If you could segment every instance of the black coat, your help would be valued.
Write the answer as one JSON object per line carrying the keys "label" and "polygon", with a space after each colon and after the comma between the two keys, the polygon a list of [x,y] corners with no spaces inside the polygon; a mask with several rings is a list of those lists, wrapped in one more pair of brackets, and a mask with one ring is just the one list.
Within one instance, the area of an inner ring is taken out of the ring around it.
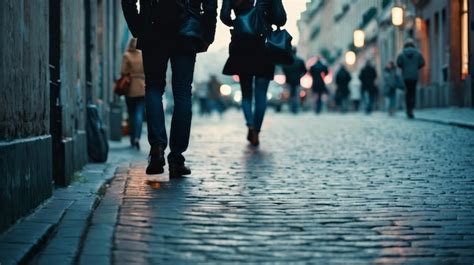
{"label": "black coat", "polygon": [[[223,73],[227,75],[252,75],[272,80],[274,76],[275,66],[270,59],[265,53],[265,39],[257,37],[233,35],[229,47],[229,58],[224,67]],[[287,17],[281,0],[258,0],[255,8],[264,13],[268,23],[277,26],[282,26],[286,23]],[[221,21],[229,27],[233,27],[233,21],[230,14],[233,9],[237,16],[242,12],[236,5],[237,0],[223,0],[220,16]]]}
{"label": "black coat", "polygon": [[350,93],[349,88],[349,84],[352,78],[349,72],[343,67],[342,66],[338,72],[337,71],[336,78],[337,89],[336,94],[339,96],[345,97],[349,95]]}
{"label": "black coat", "polygon": [[359,78],[361,82],[362,90],[363,91],[367,91],[370,93],[376,92],[375,81],[377,77],[377,73],[374,67],[368,64],[360,71]]}
{"label": "black coat", "polygon": [[[175,40],[180,27],[188,12],[184,10],[183,4],[185,0],[122,0],[122,7],[124,15],[130,30],[133,36],[138,38],[138,47],[151,42],[161,40]],[[204,38],[210,43],[214,41],[217,18],[217,0],[189,0],[189,10],[193,13],[200,14],[204,32]],[[136,4],[140,1],[140,12],[138,12]]]}
{"label": "black coat", "polygon": [[326,93],[327,89],[323,78],[323,74],[327,75],[329,71],[326,65],[325,65],[320,61],[317,62],[317,63],[310,68],[310,73],[312,77],[313,81],[312,88],[313,92],[320,93]]}
{"label": "black coat", "polygon": [[299,86],[300,84],[300,79],[305,75],[307,71],[305,63],[302,59],[296,56],[294,56],[295,59],[293,64],[289,65],[283,66],[283,71],[286,77],[286,82],[291,86]]}

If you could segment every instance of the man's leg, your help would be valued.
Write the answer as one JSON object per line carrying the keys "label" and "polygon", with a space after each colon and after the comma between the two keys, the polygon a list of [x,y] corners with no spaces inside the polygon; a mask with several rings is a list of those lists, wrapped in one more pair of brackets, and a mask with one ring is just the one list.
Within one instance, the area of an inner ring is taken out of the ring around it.
{"label": "man's leg", "polygon": [[163,45],[157,45],[157,47],[146,47],[143,51],[143,60],[145,75],[146,91],[145,98],[146,114],[148,130],[148,140],[151,147],[150,154],[149,164],[146,171],[147,174],[159,174],[164,172],[163,167],[165,163],[164,158],[164,151],[167,145],[167,136],[166,132],[162,97],[164,93],[166,84],[166,72],[169,59],[169,49]]}
{"label": "man's leg", "polygon": [[171,57],[172,75],[172,85],[173,89],[174,107],[170,135],[170,147],[171,151],[168,157],[170,168],[174,166],[183,166],[185,161],[183,154],[188,147],[190,134],[192,115],[192,92],[191,94],[196,54],[184,54],[182,55],[174,55]]}
{"label": "man's leg", "polygon": [[270,80],[264,78],[256,77],[255,80],[255,111],[254,120],[255,130],[259,133],[261,129],[265,114],[267,106],[267,93],[270,81]]}
{"label": "man's leg", "polygon": [[409,80],[405,80],[405,85],[406,89],[405,94],[405,99],[406,111],[407,115],[409,118],[413,118],[414,99],[416,91],[416,81]]}

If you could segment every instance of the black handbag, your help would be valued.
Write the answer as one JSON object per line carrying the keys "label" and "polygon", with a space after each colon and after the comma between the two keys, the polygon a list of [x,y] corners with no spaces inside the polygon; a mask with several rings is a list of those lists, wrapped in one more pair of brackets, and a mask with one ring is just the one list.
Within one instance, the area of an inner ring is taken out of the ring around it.
{"label": "black handbag", "polygon": [[267,22],[265,17],[265,13],[262,12],[255,7],[253,7],[248,9],[245,13],[238,14],[233,22],[233,34],[248,36],[259,37],[264,37],[269,30],[269,26]]}
{"label": "black handbag", "polygon": [[293,38],[288,32],[287,30],[278,28],[273,31],[267,36],[266,43],[266,52],[270,59],[274,64],[290,65],[294,63],[294,59],[291,42]]}
{"label": "black handbag", "polygon": [[180,41],[179,46],[186,51],[194,53],[206,52],[210,44],[205,38],[204,26],[202,21],[201,14],[197,14],[189,8],[189,0],[185,0],[181,2],[181,6],[184,10],[184,14],[182,20],[181,25],[179,29],[178,34]]}

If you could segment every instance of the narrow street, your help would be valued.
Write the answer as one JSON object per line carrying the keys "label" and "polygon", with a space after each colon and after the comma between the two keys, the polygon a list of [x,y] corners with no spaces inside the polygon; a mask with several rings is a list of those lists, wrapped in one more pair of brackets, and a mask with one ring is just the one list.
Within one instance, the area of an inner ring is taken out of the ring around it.
{"label": "narrow street", "polygon": [[[312,114],[293,116],[289,114],[269,114],[261,137],[261,148],[249,147],[245,139],[246,131],[239,113],[229,113],[221,120],[195,117],[187,163],[192,167],[193,173],[191,177],[169,180],[166,174],[151,178],[145,175],[146,149],[135,157],[143,156],[143,161],[121,164],[111,185],[97,209],[80,255],[80,264],[97,264],[111,261],[115,264],[183,264],[238,262],[236,263],[289,262],[327,264],[472,264],[474,257],[474,131],[455,127],[401,118],[389,118],[382,114],[367,116],[361,114],[316,116]],[[148,146],[143,138],[143,146]]]}

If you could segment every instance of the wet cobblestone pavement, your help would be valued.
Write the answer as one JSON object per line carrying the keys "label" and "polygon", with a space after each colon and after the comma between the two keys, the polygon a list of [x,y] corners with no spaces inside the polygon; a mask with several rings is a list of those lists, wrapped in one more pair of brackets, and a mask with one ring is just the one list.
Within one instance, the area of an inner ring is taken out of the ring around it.
{"label": "wet cobblestone pavement", "polygon": [[264,262],[337,264],[474,264],[474,131],[455,127],[401,119],[390,119],[382,115],[367,116],[359,115],[324,115],[320,117],[307,114],[299,116],[283,115],[269,115],[261,135],[261,147],[257,149],[248,146],[245,138],[246,132],[239,114],[226,115],[222,121],[196,119],[187,158],[193,172],[192,176],[170,181],[166,174],[150,178],[144,174],[145,162],[126,164],[119,168],[109,190],[96,212],[80,258],[81,263],[106,260],[94,245],[110,249],[111,261],[116,264],[221,263],[259,263]]}

